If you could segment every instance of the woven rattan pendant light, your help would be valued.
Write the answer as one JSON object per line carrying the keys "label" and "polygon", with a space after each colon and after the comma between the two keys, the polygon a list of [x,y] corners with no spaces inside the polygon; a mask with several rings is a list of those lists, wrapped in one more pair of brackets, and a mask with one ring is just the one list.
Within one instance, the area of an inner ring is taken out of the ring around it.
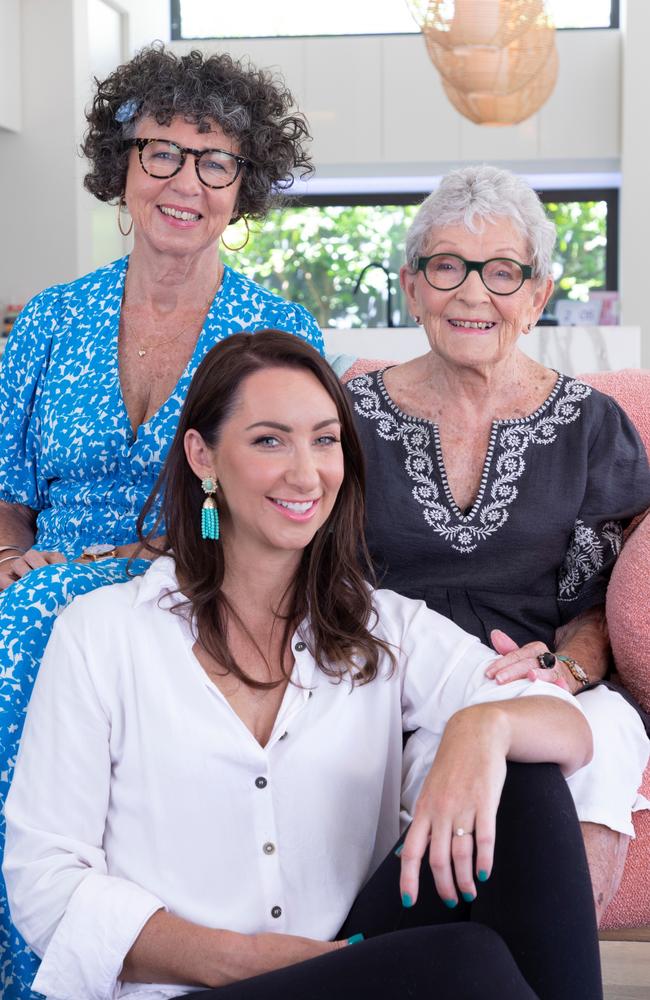
{"label": "woven rattan pendant light", "polygon": [[478,124],[502,125],[520,123],[540,108],[553,90],[557,76],[557,57],[554,27],[545,12],[543,0],[407,0],[424,36],[429,55],[440,73],[447,96],[460,113]]}

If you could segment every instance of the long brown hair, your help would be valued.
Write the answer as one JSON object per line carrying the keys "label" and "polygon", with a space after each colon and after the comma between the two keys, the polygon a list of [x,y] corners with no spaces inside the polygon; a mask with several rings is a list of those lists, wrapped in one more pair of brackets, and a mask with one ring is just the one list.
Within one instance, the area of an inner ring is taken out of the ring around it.
{"label": "long brown hair", "polygon": [[[365,577],[373,578],[364,537],[364,503],[365,471],[361,446],[348,400],[334,372],[318,352],[296,336],[272,329],[250,334],[238,333],[220,342],[208,352],[193,377],[170,451],[156,483],[138,519],[138,531],[145,550],[160,554],[160,545],[152,542],[164,529],[167,535],[164,551],[173,552],[178,579],[193,611],[199,642],[227,671],[253,688],[268,688],[280,683],[254,681],[235,660],[227,645],[227,617],[241,619],[222,591],[225,563],[221,542],[201,539],[200,512],[204,497],[198,477],[189,467],[184,450],[184,435],[191,428],[197,431],[209,447],[216,447],[222,427],[236,406],[245,378],[260,370],[281,367],[304,370],[314,375],[337,406],[345,473],[333,510],[304,551],[288,596],[288,609],[277,619],[283,622],[282,663],[296,627],[307,617],[312,634],[303,636],[320,669],[332,677],[351,676],[353,681],[364,683],[376,677],[381,654],[387,653],[393,666],[395,660],[388,645],[371,634],[374,616],[371,592]],[[144,537],[143,528],[147,515],[160,504],[160,513],[152,529]]]}

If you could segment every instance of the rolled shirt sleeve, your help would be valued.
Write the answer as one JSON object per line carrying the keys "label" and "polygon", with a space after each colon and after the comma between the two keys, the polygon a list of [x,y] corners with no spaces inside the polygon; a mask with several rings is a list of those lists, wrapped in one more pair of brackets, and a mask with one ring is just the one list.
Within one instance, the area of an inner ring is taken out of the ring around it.
{"label": "rolled shirt sleeve", "polygon": [[43,961],[32,988],[58,1000],[111,1000],[117,993],[119,976],[125,956],[149,917],[164,905],[155,894],[125,879],[109,876],[102,847],[111,773],[109,742],[110,720],[93,683],[80,647],[93,648],[88,636],[73,634],[65,618],[58,619],[33,691],[13,783],[6,801],[7,838],[4,871],[13,922]]}

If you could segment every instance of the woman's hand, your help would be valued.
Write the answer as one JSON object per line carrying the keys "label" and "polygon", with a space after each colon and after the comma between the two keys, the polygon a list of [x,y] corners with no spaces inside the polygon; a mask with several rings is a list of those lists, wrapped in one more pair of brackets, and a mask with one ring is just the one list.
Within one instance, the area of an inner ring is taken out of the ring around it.
{"label": "woman's hand", "polygon": [[286,934],[261,933],[252,936],[252,952],[249,959],[250,963],[249,968],[255,970],[246,972],[248,976],[261,974],[292,965],[347,947],[347,941],[319,941],[314,939]]}
{"label": "woman's hand", "polygon": [[[506,756],[509,746],[509,725],[499,703],[490,703],[464,709],[455,714],[448,723],[433,764],[426,778],[417,802],[413,820],[402,849],[400,889],[404,906],[411,906],[417,900],[420,865],[428,847],[429,862],[438,893],[448,907],[454,907],[458,901],[458,888],[467,902],[476,897],[475,874],[479,881],[485,881],[492,870],[497,809],[506,775]],[[476,851],[475,868],[472,861]]]}
{"label": "woman's hand", "polygon": [[495,629],[490,633],[490,640],[495,651],[501,655],[486,669],[486,676],[501,685],[518,679],[539,680],[554,684],[575,694],[582,688],[562,661],[557,660],[553,668],[547,669],[540,667],[537,657],[550,650],[543,642],[532,642],[520,647],[503,631]]}
{"label": "woman's hand", "polygon": [[55,551],[41,551],[32,548],[22,554],[17,553],[15,557],[4,562],[0,563],[0,590],[4,590],[19,579],[25,576],[34,569],[53,564],[67,562],[66,558],[62,553]]}

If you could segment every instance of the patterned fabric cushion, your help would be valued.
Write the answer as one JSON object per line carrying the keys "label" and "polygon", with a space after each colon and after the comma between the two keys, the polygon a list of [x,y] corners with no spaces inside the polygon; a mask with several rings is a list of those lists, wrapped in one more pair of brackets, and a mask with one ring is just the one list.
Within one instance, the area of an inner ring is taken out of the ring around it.
{"label": "patterned fabric cushion", "polygon": [[[650,515],[646,517],[628,537],[613,573],[607,595],[607,616],[614,656],[619,673],[626,686],[646,710],[650,710]],[[636,839],[631,843],[620,888],[604,917],[602,929],[650,926],[650,812],[641,812],[634,815]],[[583,380],[614,397],[633,421],[650,455],[650,371],[627,370],[583,376]],[[650,798],[650,765],[646,770],[641,792]]]}

